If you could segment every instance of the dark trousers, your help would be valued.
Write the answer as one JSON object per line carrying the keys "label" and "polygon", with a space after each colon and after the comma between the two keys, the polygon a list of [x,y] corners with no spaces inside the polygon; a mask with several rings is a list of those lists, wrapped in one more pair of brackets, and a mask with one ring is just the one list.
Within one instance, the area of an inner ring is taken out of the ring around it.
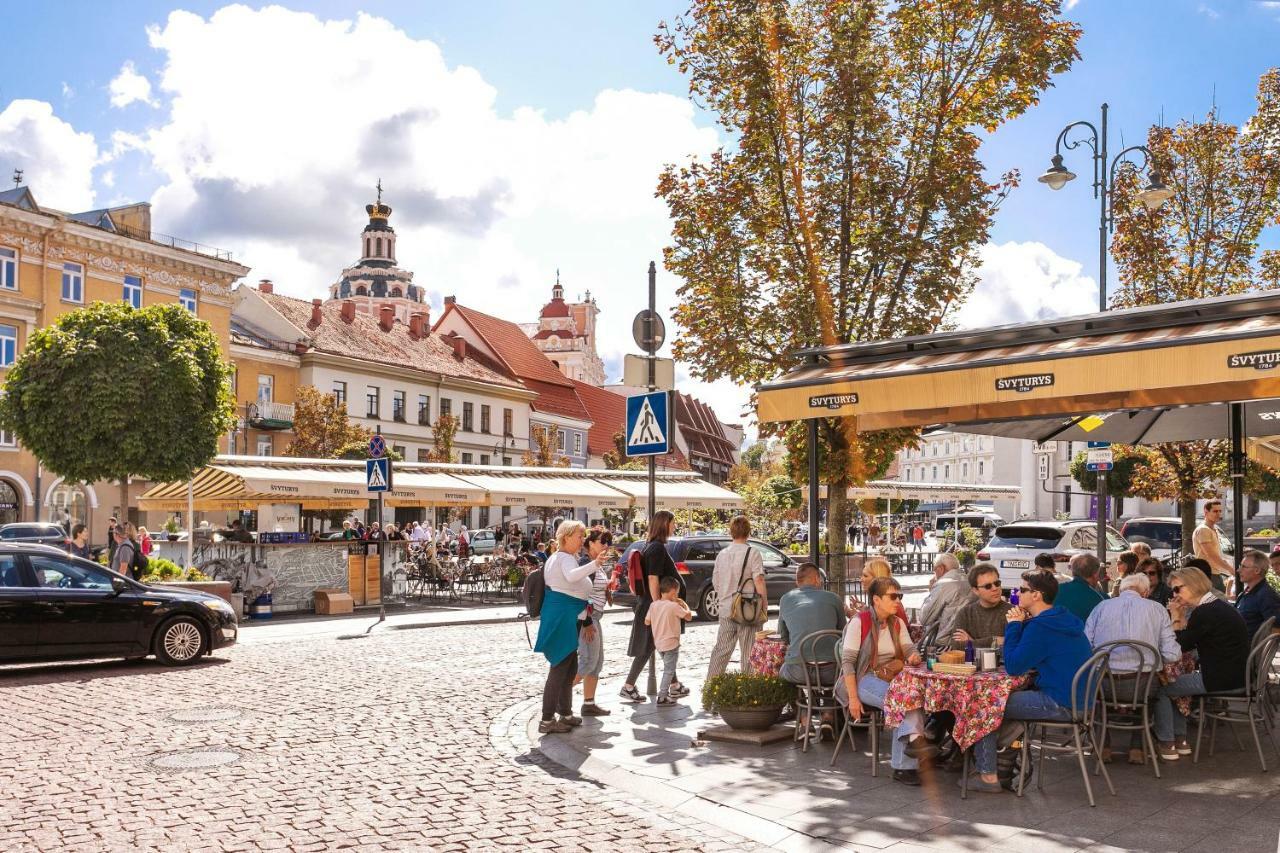
{"label": "dark trousers", "polygon": [[559,663],[550,667],[544,687],[542,703],[542,720],[551,720],[556,713],[566,716],[572,714],[572,692],[578,666],[578,658],[576,650]]}

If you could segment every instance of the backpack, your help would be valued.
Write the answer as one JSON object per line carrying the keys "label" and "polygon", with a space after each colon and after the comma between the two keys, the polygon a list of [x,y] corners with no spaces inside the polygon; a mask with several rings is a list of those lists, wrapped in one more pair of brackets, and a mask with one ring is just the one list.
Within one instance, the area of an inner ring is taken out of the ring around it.
{"label": "backpack", "polygon": [[531,619],[539,619],[545,596],[545,581],[543,568],[539,567],[530,572],[526,578],[522,590],[522,600],[527,616]]}
{"label": "backpack", "polygon": [[628,563],[628,579],[629,587],[633,595],[638,598],[644,597],[645,583],[640,547],[631,552]]}
{"label": "backpack", "polygon": [[134,546],[134,552],[130,567],[134,574],[134,578],[140,578],[145,574],[148,567],[149,561],[148,556],[142,553],[141,546],[142,545],[138,544]]}

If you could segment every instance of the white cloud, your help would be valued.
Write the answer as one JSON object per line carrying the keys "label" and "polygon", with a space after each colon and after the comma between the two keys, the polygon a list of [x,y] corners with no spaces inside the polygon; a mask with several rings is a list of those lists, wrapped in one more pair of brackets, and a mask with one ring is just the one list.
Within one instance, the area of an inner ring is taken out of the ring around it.
{"label": "white cloud", "polygon": [[115,78],[109,84],[110,101],[113,107],[122,108],[135,102],[142,102],[155,107],[157,103],[151,99],[152,89],[150,81],[144,76],[138,73],[132,61],[126,61]]}
{"label": "white cloud", "polygon": [[1082,264],[1055,254],[1050,248],[1039,242],[1009,242],[984,245],[980,250],[979,284],[955,317],[955,321],[961,328],[974,328],[1027,322],[1067,315],[1090,313],[1097,310],[1097,281],[1082,273]]}
{"label": "white cloud", "polygon": [[64,99],[69,99],[73,97],[75,93],[73,88],[65,81],[61,81],[61,92]]}
{"label": "white cloud", "polygon": [[25,183],[31,188],[39,204],[74,211],[91,209],[94,202],[92,171],[98,158],[98,150],[93,134],[78,132],[70,124],[55,116],[51,104],[41,101],[20,99],[10,102],[0,115],[0,162],[4,167],[23,170]]}
{"label": "white cloud", "polygon": [[1205,16],[1211,20],[1215,20],[1221,17],[1220,13],[1218,11],[1207,4],[1202,3],[1197,6],[1197,12]]}
{"label": "white cloud", "polygon": [[1067,11],[1071,11],[1079,4],[1080,0],[1066,0],[1063,8]]}

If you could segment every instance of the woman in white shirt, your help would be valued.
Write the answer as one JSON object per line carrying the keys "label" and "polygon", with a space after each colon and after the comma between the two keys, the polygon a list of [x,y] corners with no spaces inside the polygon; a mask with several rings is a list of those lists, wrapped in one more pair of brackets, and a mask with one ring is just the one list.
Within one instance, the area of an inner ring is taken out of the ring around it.
{"label": "woman in white shirt", "polygon": [[572,692],[577,669],[578,636],[583,627],[591,624],[592,609],[590,604],[593,588],[591,576],[601,568],[603,553],[580,566],[575,556],[582,549],[585,532],[584,524],[575,520],[563,522],[556,530],[557,551],[548,558],[543,570],[545,592],[539,619],[539,630],[534,649],[544,654],[550,666],[543,693],[542,714],[539,731],[545,733],[563,733],[582,724],[582,718],[572,714]]}

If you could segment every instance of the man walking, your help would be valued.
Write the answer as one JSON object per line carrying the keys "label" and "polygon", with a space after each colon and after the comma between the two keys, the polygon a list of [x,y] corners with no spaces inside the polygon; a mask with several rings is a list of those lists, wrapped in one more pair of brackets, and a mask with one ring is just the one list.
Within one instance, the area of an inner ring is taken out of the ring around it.
{"label": "man walking", "polygon": [[915,523],[911,530],[911,534],[912,546],[914,550],[919,551],[923,550],[924,540],[924,529],[919,523]]}
{"label": "man walking", "polygon": [[1213,574],[1222,576],[1225,592],[1230,596],[1235,569],[1222,553],[1220,533],[1217,526],[1223,515],[1222,501],[1214,499],[1205,503],[1203,521],[1194,531],[1192,543],[1194,555],[1209,562]]}
{"label": "man walking", "polygon": [[716,555],[712,580],[718,603],[718,635],[711,654],[707,678],[724,673],[736,644],[739,650],[740,670],[744,673],[750,673],[750,651],[758,625],[735,622],[731,617],[731,609],[734,596],[740,592],[753,593],[759,597],[759,612],[767,613],[767,599],[764,569],[761,554],[747,542],[752,531],[748,520],[745,516],[736,516],[730,521],[729,532],[733,541]]}

